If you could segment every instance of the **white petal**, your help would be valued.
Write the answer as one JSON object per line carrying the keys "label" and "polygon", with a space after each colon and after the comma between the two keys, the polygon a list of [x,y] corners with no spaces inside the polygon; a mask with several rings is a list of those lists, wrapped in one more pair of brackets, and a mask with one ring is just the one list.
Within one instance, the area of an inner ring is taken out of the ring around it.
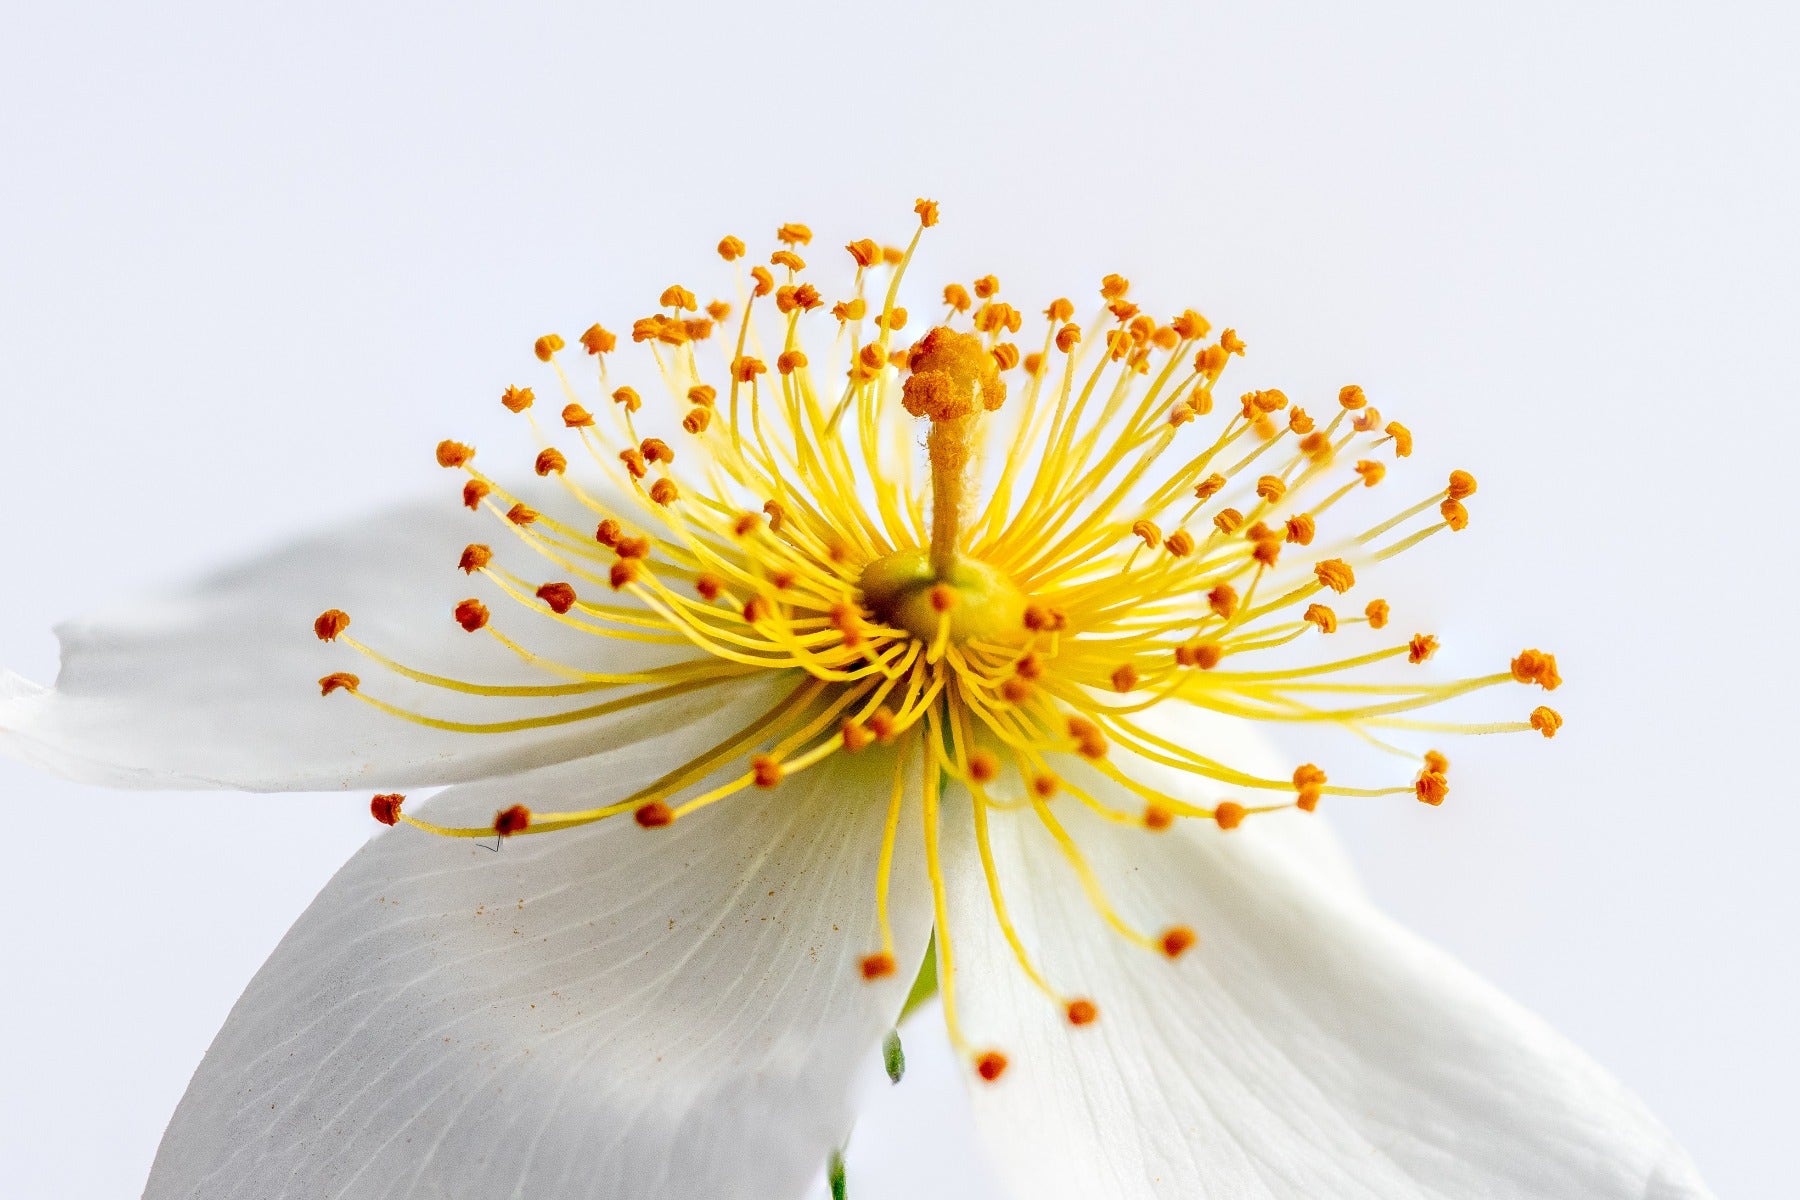
{"label": "white petal", "polygon": [[[743,793],[654,831],[622,818],[575,830],[509,839],[499,852],[401,827],[378,836],[341,871],[286,937],[238,1003],[193,1080],[160,1148],[147,1197],[322,1200],[658,1198],[798,1196],[849,1130],[852,1077],[895,1018],[910,979],[864,983],[857,959],[879,947],[874,908],[878,850],[894,766],[888,752],[835,758],[770,790]],[[439,820],[517,802],[537,807],[604,802],[654,776],[628,761],[597,770],[575,762],[451,791],[426,808]],[[903,840],[892,891],[899,960],[918,962],[930,916],[914,838]]]}
{"label": "white petal", "polygon": [[[1038,1200],[1167,1197],[1560,1200],[1675,1200],[1709,1195],[1682,1151],[1632,1097],[1562,1038],[1452,960],[1405,932],[1294,849],[1297,811],[1252,818],[1231,834],[1205,824],[1162,835],[1104,823],[1068,801],[1055,806],[1125,915],[1153,934],[1175,923],[1193,927],[1201,942],[1175,963],[1129,943],[1100,924],[1052,843],[1028,813],[995,815],[994,847],[1017,925],[1057,987],[1095,999],[1102,1015],[1095,1025],[1076,1029],[1021,976],[994,922],[963,809],[946,832],[963,1021],[969,1038],[1004,1049],[1013,1064],[995,1085],[972,1083],[977,1119],[1019,1196]],[[1118,756],[1119,765],[1181,796],[1179,776]]]}
{"label": "white petal", "polygon": [[[539,651],[588,670],[625,671],[688,655],[686,651],[590,636],[508,599],[479,576],[470,579],[456,568],[461,550],[470,541],[492,542],[498,564],[547,583],[558,571],[490,516],[469,513],[451,497],[378,512],[206,578],[174,594],[153,598],[61,626],[62,670],[53,690],[0,671],[0,751],[84,781],[122,787],[299,790],[413,787],[455,782],[562,761],[594,746],[628,743],[643,729],[666,727],[720,703],[712,689],[603,719],[502,734],[469,734],[430,729],[376,711],[343,692],[322,698],[317,681],[334,671],[356,672],[370,694],[440,718],[491,721],[604,702],[611,692],[554,701],[472,697],[399,679],[341,644],[321,644],[310,630],[315,617],[330,607],[348,611],[358,640],[416,668],[483,683],[552,683],[484,633],[468,635],[451,618],[457,601],[476,596],[488,602],[495,625]],[[565,503],[572,522],[586,511]]]}

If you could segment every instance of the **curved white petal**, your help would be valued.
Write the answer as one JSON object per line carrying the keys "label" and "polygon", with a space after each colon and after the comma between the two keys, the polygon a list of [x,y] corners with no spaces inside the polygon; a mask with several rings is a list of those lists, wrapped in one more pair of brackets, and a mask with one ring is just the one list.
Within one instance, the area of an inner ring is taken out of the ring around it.
{"label": "curved white petal", "polygon": [[[512,838],[498,851],[401,827],[378,836],[334,878],[256,976],[207,1055],[165,1135],[147,1198],[402,1200],[783,1198],[797,1196],[849,1130],[852,1075],[896,1017],[909,979],[864,983],[857,959],[879,946],[875,914],[876,862],[895,760],[876,750],[832,759],[769,790],[743,793],[652,831],[624,817],[575,830]],[[516,802],[540,808],[602,803],[655,776],[629,760],[597,770],[579,761],[451,791],[424,808],[434,819],[465,818]],[[917,962],[931,919],[914,833],[897,858],[892,897],[900,961]]]}
{"label": "curved white petal", "polygon": [[[386,509],[212,575],[181,590],[61,626],[62,669],[53,690],[0,671],[0,751],[86,782],[122,787],[269,790],[379,789],[451,783],[562,761],[596,746],[628,743],[645,729],[667,727],[721,702],[711,688],[647,709],[587,721],[501,734],[469,734],[432,729],[378,712],[343,692],[321,697],[319,679],[339,670],[358,674],[369,694],[436,717],[478,721],[504,720],[604,702],[613,692],[552,700],[483,698],[420,685],[391,674],[346,646],[319,642],[311,624],[327,608],[350,612],[352,637],[415,668],[482,683],[533,684],[548,680],[486,633],[466,634],[451,617],[459,600],[476,596],[489,604],[493,625],[539,652],[589,671],[627,671],[690,655],[685,649],[595,637],[514,602],[485,580],[457,570],[462,547],[474,541],[493,545],[496,564],[540,583],[566,577],[489,514],[470,514],[449,497]],[[564,500],[569,521],[588,520],[585,510]],[[603,584],[577,590],[616,602]]]}
{"label": "curved white petal", "polygon": [[[1012,1065],[996,1084],[972,1083],[978,1123],[1020,1196],[1036,1200],[1183,1197],[1404,1200],[1675,1200],[1709,1195],[1682,1151],[1629,1094],[1554,1032],[1453,961],[1385,918],[1294,847],[1298,811],[1254,817],[1230,834],[1204,824],[1161,835],[1102,822],[1069,801],[1055,807],[1126,916],[1152,934],[1176,923],[1193,927],[1201,941],[1174,963],[1130,943],[1100,924],[1058,850],[1028,813],[994,815],[994,848],[1014,917],[1056,986],[1098,1002],[1100,1021],[1078,1029],[1026,982],[994,923],[964,807],[947,818],[946,843],[962,1018],[968,1037],[1004,1049]],[[1118,764],[1178,794],[1196,795],[1174,773],[1117,755]],[[1088,771],[1087,782],[1123,806],[1127,798]]]}

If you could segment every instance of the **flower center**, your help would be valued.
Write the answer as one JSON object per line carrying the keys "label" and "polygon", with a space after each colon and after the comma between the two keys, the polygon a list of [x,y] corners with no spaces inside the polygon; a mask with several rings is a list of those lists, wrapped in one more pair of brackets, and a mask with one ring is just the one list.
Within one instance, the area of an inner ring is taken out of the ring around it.
{"label": "flower center", "polygon": [[928,552],[909,548],[872,561],[863,572],[859,583],[868,607],[887,624],[905,630],[921,641],[932,642],[943,632],[951,642],[959,644],[975,638],[998,642],[1018,641],[1024,630],[1025,596],[1004,573],[984,563],[969,558],[955,558],[947,574],[940,574]]}

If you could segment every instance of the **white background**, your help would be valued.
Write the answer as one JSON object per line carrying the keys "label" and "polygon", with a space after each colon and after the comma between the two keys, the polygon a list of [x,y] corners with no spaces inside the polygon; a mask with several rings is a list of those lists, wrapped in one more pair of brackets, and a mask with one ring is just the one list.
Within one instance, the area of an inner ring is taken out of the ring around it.
{"label": "white background", "polygon": [[[856,236],[904,237],[915,195],[936,196],[946,215],[922,267],[939,281],[997,271],[1021,308],[1123,271],[1162,309],[1189,304],[1243,331],[1252,353],[1237,380],[1281,387],[1317,409],[1351,379],[1417,431],[1423,461],[1479,475],[1474,526],[1406,568],[1408,610],[1430,616],[1449,666],[1486,670],[1526,643],[1559,653],[1565,735],[1452,746],[1458,787],[1447,807],[1338,805],[1334,815],[1384,904],[1540,1011],[1643,1095],[1687,1143],[1722,1197],[1800,1194],[1792,1150],[1800,1060],[1794,776],[1796,343],[1795,26],[1776,6],[1444,4],[1084,6],[754,6],[754,19],[670,6],[261,5],[9,3],[0,28],[0,661],[40,680],[54,675],[53,621],[306,527],[445,482],[429,458],[440,436],[494,437],[497,389],[528,369],[532,337],[640,316],[667,282],[699,282],[721,233],[766,239],[779,220],[810,220],[827,250]],[[244,982],[318,886],[369,832],[365,798],[108,794],[1,765],[0,1193],[91,1198],[134,1194],[188,1074]],[[852,1152],[855,1197],[985,1196],[942,1061],[880,1101]]]}

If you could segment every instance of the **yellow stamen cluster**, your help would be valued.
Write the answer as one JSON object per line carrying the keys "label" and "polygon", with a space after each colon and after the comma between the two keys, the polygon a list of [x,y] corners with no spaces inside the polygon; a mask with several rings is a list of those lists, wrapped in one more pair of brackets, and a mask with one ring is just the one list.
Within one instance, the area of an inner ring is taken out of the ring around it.
{"label": "yellow stamen cluster", "polygon": [[[1389,462],[1412,454],[1411,431],[1382,417],[1359,386],[1343,387],[1330,417],[1312,417],[1272,387],[1214,404],[1226,365],[1248,347],[1189,308],[1164,322],[1139,309],[1123,276],[1103,279],[1096,312],[1079,325],[1070,299],[1054,300],[1021,350],[1025,321],[992,275],[944,287],[942,322],[903,346],[900,288],[920,235],[899,251],[865,237],[847,243],[849,286],[834,300],[802,276],[811,229],[787,224],[764,265],[751,265],[749,242],[726,236],[717,253],[739,271],[736,300],[708,303],[675,284],[630,329],[650,371],[636,389],[608,380],[617,338],[596,324],[578,339],[596,378],[585,393],[568,374],[564,339],[546,334],[533,347],[564,399],[559,426],[538,420],[533,387],[508,386],[499,399],[539,435],[532,470],[565,496],[555,512],[531,506],[479,466],[472,446],[441,442],[437,462],[464,475],[462,504],[489,513],[511,553],[472,543],[455,564],[538,616],[598,638],[591,661],[556,661],[533,650],[510,617],[471,597],[450,613],[466,632],[492,638],[542,673],[541,684],[500,686],[423,673],[355,640],[345,612],[321,614],[314,632],[413,682],[494,701],[494,720],[449,720],[386,702],[345,671],[319,681],[400,719],[477,736],[583,722],[762,675],[784,679],[781,699],[753,721],[639,792],[599,809],[531,813],[516,805],[482,827],[434,826],[381,796],[376,816],[453,837],[530,836],[627,814],[654,830],[750,788],[774,788],[836,755],[886,747],[896,760],[876,889],[881,941],[861,962],[869,980],[897,970],[886,895],[911,762],[921,765],[924,846],[934,893],[947,1022],[958,1045],[953,949],[938,842],[944,784],[966,788],[995,916],[1023,971],[1080,1026],[1101,1010],[1043,975],[1012,923],[988,834],[991,813],[1016,811],[1043,827],[1067,859],[1100,916],[1126,939],[1172,959],[1198,942],[1187,926],[1147,933],[1120,916],[1058,812],[1071,804],[1154,833],[1191,818],[1228,830],[1272,809],[1314,810],[1323,796],[1446,798],[1448,760],[1390,747],[1382,732],[1557,732],[1563,718],[1542,706],[1520,721],[1458,725],[1410,715],[1436,703],[1513,681],[1556,688],[1554,657],[1526,649],[1502,672],[1448,682],[1424,677],[1439,642],[1426,632],[1387,639],[1388,601],[1338,606],[1378,564],[1441,532],[1464,529],[1476,481],[1467,474],[1366,528],[1347,522],[1354,496],[1389,485]],[[1317,722],[1348,729],[1408,762],[1402,778],[1371,788],[1335,784],[1311,762],[1282,779],[1243,770],[1151,728],[1142,716],[1168,700],[1254,721]],[[1163,794],[1118,765],[1117,749],[1236,793],[1205,805]],[[672,662],[641,670],[607,671],[609,642],[670,647]],[[1349,654],[1305,653],[1314,639],[1366,637]],[[1140,804],[1124,812],[1095,793],[1103,777]],[[982,1076],[997,1079],[1007,1059],[992,1049],[974,1057]],[[929,422],[925,475],[915,457],[919,419]],[[937,205],[918,202],[919,232],[937,222]],[[1405,659],[1401,681],[1368,676]],[[803,349],[809,328],[835,352]]]}

